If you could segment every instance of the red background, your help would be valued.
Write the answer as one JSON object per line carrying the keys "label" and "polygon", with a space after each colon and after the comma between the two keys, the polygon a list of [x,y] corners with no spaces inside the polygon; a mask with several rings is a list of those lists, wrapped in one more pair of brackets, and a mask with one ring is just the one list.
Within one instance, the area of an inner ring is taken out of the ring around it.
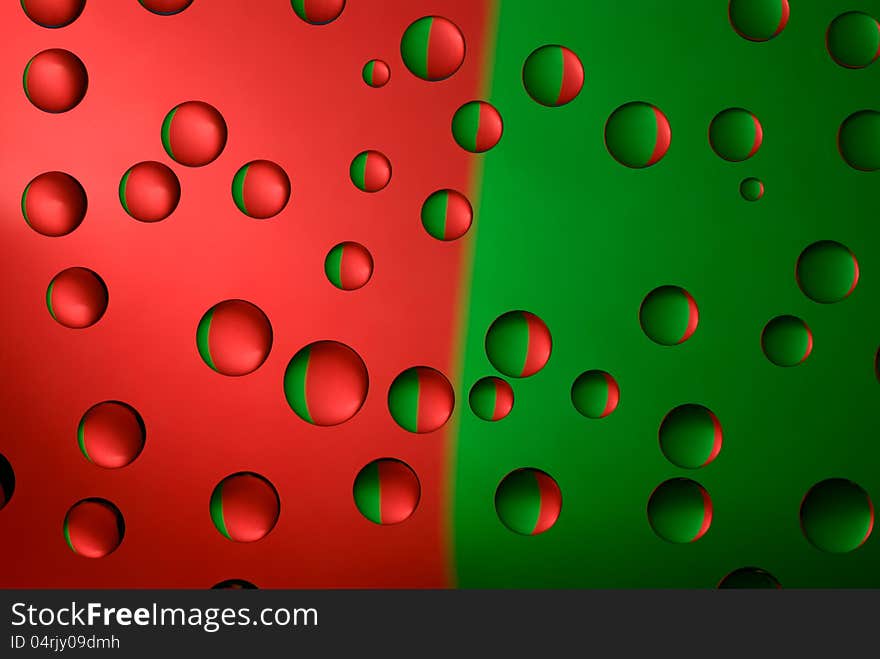
{"label": "red background", "polygon": [[[454,144],[449,125],[456,107],[478,96],[484,7],[473,0],[350,2],[340,18],[327,26],[310,26],[297,17],[286,0],[198,0],[180,15],[152,15],[135,0],[89,0],[81,17],[68,27],[52,31],[30,22],[17,2],[0,5],[0,87],[3,97],[0,205],[0,333],[0,417],[3,421],[0,449],[16,471],[16,493],[0,514],[0,587],[208,587],[224,579],[246,579],[262,587],[448,586],[445,463],[449,429],[415,436],[397,427],[387,411],[387,389],[397,373],[418,363],[438,368],[451,379],[463,403],[453,364],[461,263],[469,238],[446,245],[427,236],[419,221],[420,204],[435,189],[450,187],[467,193],[472,159]],[[364,408],[350,421],[332,429],[310,426],[288,409],[281,381],[287,362],[303,345],[322,338],[353,346],[368,366],[371,387]],[[199,358],[194,337],[199,319],[211,305],[228,298],[243,298],[261,307],[272,323],[275,340],[267,362],[252,375],[232,379],[213,372]],[[212,526],[208,504],[212,489],[226,474],[253,470],[273,482],[282,501],[279,523],[266,538],[251,544],[230,543]],[[89,406],[106,399],[122,400],[139,410],[148,429],[145,451],[131,466],[109,471],[89,463],[77,449],[76,424]],[[422,500],[413,518],[398,526],[376,527],[357,513],[350,490],[360,467],[385,455],[407,461],[421,478]],[[463,30],[468,49],[464,65],[450,80],[433,84],[417,79],[402,66],[399,40],[409,22],[432,12],[447,16]],[[201,169],[175,164],[162,149],[160,130],[165,113],[185,100],[204,100],[219,109],[229,126],[228,145],[217,160]],[[70,172],[85,188],[90,206],[84,223],[67,237],[47,238],[29,229],[20,213],[20,197],[28,180],[49,169]],[[84,60],[90,84],[82,104],[60,116],[43,113],[27,102],[20,79],[29,57],[48,47],[67,48]],[[54,274],[72,265],[94,269],[109,286],[109,309],[97,326],[71,331],[52,320],[45,306],[45,289]],[[118,198],[118,182],[127,168],[143,159],[169,163],[182,182],[181,204],[169,218],[153,225],[126,216]],[[118,551],[100,560],[73,554],[64,542],[61,523],[69,507],[85,497],[105,497],[125,515],[126,536]],[[273,160],[287,170],[293,190],[289,207],[270,221],[251,220],[236,209],[229,188],[237,168],[258,157]],[[372,281],[358,292],[337,291],[324,277],[323,260],[330,247],[343,240],[355,240],[370,249],[376,264]],[[386,153],[393,165],[392,183],[377,195],[357,191],[347,176],[353,155],[371,147]],[[379,90],[360,80],[362,66],[376,56],[391,64],[391,82]]]}

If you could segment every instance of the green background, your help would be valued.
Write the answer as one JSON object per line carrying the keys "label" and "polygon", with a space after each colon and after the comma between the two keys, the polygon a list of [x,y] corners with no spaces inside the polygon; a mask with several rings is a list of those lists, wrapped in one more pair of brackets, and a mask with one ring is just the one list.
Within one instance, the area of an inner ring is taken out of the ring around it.
{"label": "green background", "polygon": [[[535,312],[549,325],[554,341],[550,363],[534,377],[513,381],[516,400],[511,416],[497,423],[483,422],[463,404],[454,456],[453,535],[458,585],[466,587],[714,587],[725,574],[743,566],[762,566],[788,587],[880,587],[880,543],[876,533],[857,551],[835,556],[813,548],[800,533],[798,512],[801,499],[813,484],[829,477],[849,478],[880,499],[880,440],[874,358],[879,342],[880,230],[876,213],[878,175],[849,169],[836,150],[836,132],[843,119],[855,110],[876,108],[880,63],[859,71],[836,66],[825,49],[824,30],[838,13],[857,9],[880,17],[880,2],[793,2],[788,27],[772,41],[754,44],[738,36],[728,22],[726,0],[678,3],[645,0],[619,3],[568,1],[541,4],[501,1],[489,99],[503,115],[505,131],[499,146],[483,156],[483,179],[475,200],[475,249],[464,336],[460,402],[476,379],[494,373],[484,353],[484,334],[495,317],[514,308]],[[512,469],[528,466],[548,471],[561,486],[564,507],[556,526],[542,536],[522,537],[507,530],[497,518],[492,501],[497,484]],[[670,120],[673,141],[665,159],[651,168],[632,171],[612,160],[603,143],[603,123],[615,108],[634,99],[656,104]],[[684,476],[698,480],[712,496],[715,520],[705,537],[689,545],[671,545],[654,535],[645,516],[649,494],[664,480]],[[663,415],[682,403],[699,403],[716,412],[724,431],[723,448],[715,463],[692,472],[675,467],[660,452],[657,433]],[[829,306],[812,302],[799,291],[794,274],[796,258],[806,246],[820,239],[838,240],[855,252],[862,271],[857,288],[847,300]],[[530,99],[521,85],[521,65],[532,49],[555,42],[572,48],[584,63],[586,80],[581,94],[567,106],[546,109]],[[663,284],[683,285],[697,300],[701,321],[692,339],[667,348],[651,342],[639,329],[638,308],[648,291]],[[724,162],[710,150],[706,130],[715,113],[736,105],[753,111],[763,124],[765,142],[755,157],[741,163]],[[800,315],[814,331],[814,351],[804,365],[776,368],[762,354],[759,337],[765,322],[780,314]],[[622,400],[613,415],[597,421],[579,416],[569,400],[570,385],[578,374],[589,369],[607,369],[619,382]],[[750,175],[765,181],[766,197],[754,204],[740,198],[739,183]]]}

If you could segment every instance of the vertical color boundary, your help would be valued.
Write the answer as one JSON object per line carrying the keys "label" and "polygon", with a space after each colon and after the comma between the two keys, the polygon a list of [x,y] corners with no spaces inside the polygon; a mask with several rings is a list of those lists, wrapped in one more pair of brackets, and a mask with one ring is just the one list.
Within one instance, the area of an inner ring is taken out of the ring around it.
{"label": "vertical color boundary", "polygon": [[[467,193],[474,212],[474,222],[463,246],[459,270],[459,291],[455,322],[456,326],[452,358],[453,370],[461,389],[468,390],[463,379],[468,328],[473,261],[479,234],[482,181],[485,155],[469,154],[471,161],[471,179]],[[446,506],[444,539],[446,544],[443,551],[447,555],[445,580],[450,588],[458,588],[457,557],[455,531],[457,464],[457,454],[461,415],[468,413],[469,405],[462,405],[460,414],[454,415],[450,426],[445,461],[447,477],[445,485],[446,489],[444,499]],[[500,13],[500,0],[486,0],[483,30],[481,71],[478,93],[480,100],[488,100],[491,95],[495,57],[495,51]]]}

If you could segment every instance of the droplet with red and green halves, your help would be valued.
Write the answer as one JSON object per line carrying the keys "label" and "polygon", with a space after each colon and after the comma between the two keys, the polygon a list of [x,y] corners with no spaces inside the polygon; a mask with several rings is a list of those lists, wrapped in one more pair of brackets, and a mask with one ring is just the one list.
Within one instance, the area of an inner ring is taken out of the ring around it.
{"label": "droplet with red and green halves", "polygon": [[274,486],[263,476],[250,472],[239,472],[226,477],[214,488],[210,500],[210,514],[215,527],[225,538],[237,542],[252,542],[262,539],[274,528],[280,513],[280,499]]}
{"label": "droplet with red and green halves", "polygon": [[74,53],[63,49],[53,48],[38,53],[26,65],[23,76],[23,87],[27,98],[36,107],[44,112],[56,114],[66,112],[77,106],[84,98],[88,85],[88,75],[84,64]]}
{"label": "droplet with red and green halves", "polygon": [[522,73],[523,84],[530,97],[541,105],[552,107],[564,105],[572,101],[581,91],[584,81],[584,71],[582,63],[576,54],[567,47],[559,45],[544,45],[532,52],[525,61]]}
{"label": "droplet with red and green halves", "polygon": [[756,42],[768,41],[781,33],[786,26],[789,19],[790,9],[788,0],[730,0],[728,14],[731,25],[738,34],[745,39]]}
{"label": "droplet with red and green halves", "polygon": [[880,169],[880,112],[873,110],[860,110],[848,116],[842,123],[839,129],[837,139],[839,152],[846,163],[851,167],[860,171],[875,171]]}
{"label": "droplet with red and green halves", "polygon": [[554,526],[560,515],[562,504],[562,494],[557,482],[548,474],[540,470],[532,468],[522,468],[509,473],[500,483],[495,494],[495,509],[500,520],[509,530],[522,535],[537,535],[545,532]]}
{"label": "droplet with red and green halves", "polygon": [[383,154],[375,150],[367,150],[360,153],[351,161],[349,173],[351,180],[357,188],[365,192],[372,193],[378,192],[387,186],[391,179],[392,172],[390,160]]}
{"label": "droplet with red and green halves", "polygon": [[426,366],[416,366],[405,370],[395,378],[388,392],[388,404],[391,415],[397,424],[407,431],[415,433],[427,433],[437,430],[445,424],[453,412],[455,399],[453,389],[447,378],[437,370]]}
{"label": "droplet with red and green halves", "polygon": [[240,579],[230,579],[219,582],[210,588],[212,589],[230,589],[235,590],[254,589],[258,589],[256,585],[248,581]]}
{"label": "droplet with red and green halves", "polygon": [[276,163],[266,160],[254,160],[241,167],[234,176],[232,184],[232,194],[234,202],[241,212],[255,219],[267,219],[275,216],[285,208],[291,196],[291,182],[286,172]]}
{"label": "droplet with red and green halves", "polygon": [[744,161],[754,156],[762,145],[763,137],[763,128],[757,117],[749,111],[742,108],[728,108],[718,113],[712,120],[709,127],[709,142],[712,149],[720,158],[732,162],[739,162]]}
{"label": "droplet with red and green halves", "polygon": [[417,507],[421,493],[419,480],[412,468],[400,460],[385,458],[376,460],[365,466],[358,474],[354,482],[353,489],[354,502],[361,514],[368,520],[376,524],[387,525],[403,522],[413,514]]}
{"label": "droplet with red and green halves", "polygon": [[161,128],[162,143],[168,155],[178,163],[192,167],[197,167],[207,165],[218,157],[224,148],[227,140],[227,125],[219,111],[207,103],[200,101],[187,101],[176,106],[166,115]]}
{"label": "droplet with red and green halves", "polygon": [[349,420],[360,410],[367,396],[369,381],[367,369],[362,359],[352,348],[335,341],[317,341],[306,346],[296,353],[287,366],[284,377],[284,393],[290,408],[301,418],[309,423],[320,426],[334,426]]}
{"label": "droplet with red and green halves", "polygon": [[124,467],[132,463],[141,453],[145,445],[146,429],[143,420],[138,412],[128,404],[118,401],[104,401],[93,406],[82,416],[77,428],[77,439],[80,450],[87,460],[98,466],[111,469]]}
{"label": "droplet with red and green halves", "polygon": [[139,0],[140,4],[149,11],[160,16],[171,16],[179,13],[185,10],[192,4],[193,0]]}
{"label": "droplet with red and green halves", "polygon": [[478,417],[486,421],[498,421],[508,416],[514,406],[514,393],[510,384],[501,378],[494,376],[490,376],[479,379],[472,387],[469,394],[469,403],[472,410]]}
{"label": "droplet with red and green halves", "polygon": [[609,116],[604,129],[604,139],[607,150],[616,161],[629,168],[646,168],[659,162],[666,155],[671,143],[671,127],[666,115],[657,107],[647,102],[633,101],[619,107]]}
{"label": "droplet with red and green halves", "polygon": [[619,403],[620,393],[618,383],[612,375],[602,370],[589,370],[579,375],[572,384],[571,391],[571,400],[576,410],[585,417],[595,419],[605,418],[616,410]]}
{"label": "droplet with red and green halves", "polygon": [[765,189],[764,184],[759,178],[749,177],[742,180],[740,184],[740,194],[745,200],[753,202],[760,200],[764,195]]}
{"label": "droplet with red and green halves", "polygon": [[672,346],[685,342],[694,334],[699,322],[699,311],[696,301],[689,292],[679,286],[665,285],[652,290],[644,299],[639,310],[639,322],[644,333],[653,341],[661,345]]}
{"label": "droplet with red and green halves", "polygon": [[648,502],[647,513],[649,524],[657,536],[671,543],[688,543],[697,541],[704,536],[709,529],[713,518],[713,504],[707,491],[698,482],[685,478],[674,478],[664,482],[653,491]]}
{"label": "droplet with red and green halves", "polygon": [[374,88],[381,88],[389,82],[391,74],[390,68],[387,63],[379,59],[372,59],[365,64],[362,71],[362,78],[367,85]]}
{"label": "droplet with red and green halves", "polygon": [[813,338],[811,330],[803,320],[791,315],[783,315],[774,318],[767,323],[762,332],[761,339],[762,350],[767,358],[775,365],[785,367],[795,366],[804,362],[810,356],[813,346]]}
{"label": "droplet with red and green halves", "polygon": [[47,307],[52,318],[65,327],[79,329],[90,327],[99,321],[107,309],[109,298],[108,290],[103,280],[94,271],[81,267],[71,267],[57,274],[51,281],[47,289],[46,298]]}
{"label": "droplet with red and green halves", "polygon": [[335,245],[325,257],[325,273],[329,281],[337,288],[347,291],[357,290],[366,285],[372,276],[374,264],[370,252],[362,245],[355,242],[348,241]]}
{"label": "droplet with red and green halves", "polygon": [[14,471],[8,459],[2,454],[0,454],[0,511],[11,501],[15,488],[15,478]]}
{"label": "droplet with red and green halves", "polygon": [[825,304],[838,302],[846,298],[854,291],[859,279],[859,264],[853,252],[843,245],[834,241],[824,240],[812,244],[803,250],[797,261],[796,268],[796,280],[803,293],[812,300]]}
{"label": "droplet with red and green halves", "polygon": [[435,16],[426,16],[415,21],[405,31],[401,41],[401,54],[405,65],[415,76],[428,81],[441,81],[453,75],[462,65],[465,55],[465,43],[463,35],[456,25],[446,18]]}
{"label": "droplet with red and green halves", "polygon": [[849,11],[838,16],[831,22],[826,33],[826,47],[833,60],[842,67],[854,69],[867,67],[880,57],[880,23],[873,17],[863,12],[857,11]]}
{"label": "droplet with red and green halves", "polygon": [[153,161],[145,161],[132,166],[122,176],[119,187],[119,199],[126,212],[135,219],[144,222],[158,222],[171,215],[178,205],[181,195],[181,188],[178,178],[170,168],[161,163]]}
{"label": "droplet with red and green halves", "polygon": [[27,16],[38,25],[47,28],[61,28],[70,24],[78,18],[84,9],[86,0],[21,0],[21,6]]}
{"label": "droplet with red and green halves", "polygon": [[871,534],[874,523],[874,506],[867,492],[857,484],[849,480],[841,478],[830,478],[814,485],[805,495],[800,508],[800,521],[802,532],[809,542],[816,548],[829,553],[847,553],[859,548],[865,543]]}
{"label": "droplet with red and green halves", "polygon": [[241,376],[251,373],[261,366],[270,353],[273,340],[273,331],[269,320],[258,306],[246,301],[236,299],[223,301],[210,308],[203,316],[198,325],[196,332],[196,342],[199,353],[206,364],[216,372],[229,376]]}
{"label": "droplet with red and green halves", "polygon": [[24,219],[31,228],[44,236],[59,237],[71,233],[83,222],[87,209],[87,195],[81,184],[69,174],[57,171],[51,171],[38,175],[28,183],[23,192],[21,202],[21,208]]}
{"label": "droplet with red and green halves", "polygon": [[337,19],[345,8],[346,0],[291,0],[291,5],[296,15],[304,21],[312,25],[325,25]]}
{"label": "droplet with red and green halves", "polygon": [[495,107],[485,101],[471,101],[461,106],[454,114],[452,122],[452,131],[455,141],[465,150],[474,153],[481,153],[492,149],[501,139],[503,132],[503,122],[500,114]]}
{"label": "droplet with red and green halves", "polygon": [[469,230],[473,220],[473,210],[469,201],[464,195],[457,191],[449,189],[443,189],[432,193],[423,203],[421,211],[421,218],[423,226],[429,235],[439,240],[450,241],[460,238]]}
{"label": "droplet with red and green halves", "polygon": [[122,514],[112,502],[102,498],[88,498],[80,501],[70,508],[63,521],[63,534],[69,548],[78,555],[89,558],[99,558],[107,556],[118,548],[124,539],[125,525]]}
{"label": "droplet with red and green halves", "polygon": [[527,311],[518,310],[508,312],[498,317],[488,329],[485,340],[485,348],[489,360],[498,371],[507,376],[521,378],[533,375],[542,369],[550,358],[552,347],[552,339],[548,326],[536,315]]}
{"label": "droplet with red and green halves", "polygon": [[723,435],[721,425],[716,415],[706,407],[696,404],[685,404],[672,409],[663,419],[659,428],[659,441],[661,452],[672,464],[685,469],[695,469],[706,466],[716,459],[722,447]]}
{"label": "droplet with red and green halves", "polygon": [[718,589],[781,589],[781,585],[777,579],[770,573],[763,569],[755,567],[744,567],[732,571],[721,580],[718,585]]}

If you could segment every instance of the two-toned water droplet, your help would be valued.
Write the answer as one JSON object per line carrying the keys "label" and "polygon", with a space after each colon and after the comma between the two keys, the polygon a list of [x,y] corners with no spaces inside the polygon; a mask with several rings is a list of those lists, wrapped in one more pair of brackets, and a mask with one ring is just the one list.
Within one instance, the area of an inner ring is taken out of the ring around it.
{"label": "two-toned water droplet", "polygon": [[23,76],[24,91],[29,101],[36,107],[45,112],[55,114],[66,112],[74,108],[84,99],[88,86],[88,76],[85,65],[74,53],[63,49],[53,48],[37,53],[26,65]]}
{"label": "two-toned water droplet", "polygon": [[253,542],[261,539],[270,533],[276,524],[280,514],[280,501],[277,491],[269,480],[258,474],[250,472],[239,472],[226,477],[215,487],[210,498],[209,508],[212,521],[222,536],[235,542]]}
{"label": "two-toned water droplet", "polygon": [[826,33],[826,46],[830,56],[840,66],[851,69],[858,69],[867,67],[880,57],[880,23],[873,17],[863,12],[857,11],[848,11],[836,17],[830,24]]}
{"label": "two-toned water droplet", "polygon": [[80,420],[77,429],[77,443],[84,457],[95,465],[109,469],[117,469],[131,464],[141,453],[144,448],[146,437],[146,430],[144,422],[139,413],[128,404],[118,401],[103,401],[88,409]]}
{"label": "two-toned water droplet", "polygon": [[459,28],[449,19],[437,16],[425,16],[413,22],[406,30],[403,35],[400,48],[403,61],[409,71],[423,80],[435,82],[445,80],[454,74],[461,66],[465,57],[465,40]]}
{"label": "two-toned water droplet", "polygon": [[291,6],[298,17],[310,25],[325,25],[334,21],[342,14],[346,4],[346,0],[291,0]]}
{"label": "two-toned water droplet", "polygon": [[164,164],[153,161],[145,161],[132,166],[123,174],[119,187],[119,199],[125,211],[133,218],[142,222],[158,222],[170,216],[178,206],[181,196],[181,187],[178,179],[174,172]]}
{"label": "two-toned water droplet", "polygon": [[598,370],[589,370],[579,375],[573,382],[570,393],[572,402],[576,410],[585,417],[595,419],[601,419],[607,417],[617,409],[620,398],[620,388],[615,378],[606,371]]}
{"label": "two-toned water droplet", "polygon": [[533,51],[524,62],[522,73],[523,85],[530,97],[539,104],[549,107],[563,106],[575,99],[584,85],[584,68],[578,56],[569,48],[559,45],[544,45]]}
{"label": "two-toned water droplet", "polygon": [[410,518],[417,508],[421,495],[421,489],[418,477],[409,465],[397,459],[384,458],[372,461],[360,471],[355,479],[353,487],[354,502],[359,512],[368,520],[379,525],[390,525],[400,523]]}
{"label": "two-toned water droplet", "polygon": [[89,269],[81,267],[71,267],[60,272],[51,280],[46,293],[46,304],[51,317],[65,327],[73,329],[82,329],[92,326],[102,318],[108,306],[109,296],[107,286],[98,274]]}
{"label": "two-toned water droplet", "polygon": [[695,469],[706,466],[715,460],[721,451],[723,439],[722,427],[716,415],[704,406],[696,404],[686,404],[677,407],[670,411],[661,422],[658,435],[661,452],[672,464],[685,469]]}
{"label": "two-toned water droplet", "polygon": [[789,0],[730,0],[728,8],[728,14],[730,22],[736,33],[745,39],[755,42],[763,42],[772,39],[780,34],[786,27],[790,14]]}
{"label": "two-toned water droplet", "polygon": [[789,367],[798,365],[806,361],[813,349],[813,336],[811,330],[803,320],[793,315],[781,315],[770,320],[765,326],[761,336],[761,344],[763,352],[769,361],[778,366]]}
{"label": "two-toned water droplet", "polygon": [[503,132],[503,123],[501,115],[493,105],[484,101],[470,101],[457,109],[452,120],[452,133],[455,140],[462,149],[474,153],[483,153],[495,147],[501,139]]}
{"label": "two-toned water droplet", "polygon": [[358,290],[367,284],[372,277],[374,264],[370,252],[361,244],[349,240],[338,244],[331,249],[325,258],[325,274],[332,285],[341,290],[348,291]]}
{"label": "two-toned water droplet", "polygon": [[711,526],[713,515],[713,506],[711,498],[705,488],[695,481],[685,478],[673,478],[659,485],[650,496],[647,508],[648,521],[657,536],[671,543],[689,543],[697,541],[705,535]]}
{"label": "two-toned water droplet", "polygon": [[495,508],[500,521],[510,530],[517,534],[529,536],[541,534],[549,530],[556,524],[562,510],[562,493],[556,481],[546,472],[533,468],[521,468],[510,473],[500,482],[495,495]]}
{"label": "two-toned water droplet", "polygon": [[438,370],[425,366],[415,366],[404,371],[395,378],[388,392],[388,405],[391,416],[400,427],[412,433],[428,433],[439,429],[448,421],[454,409],[455,399],[453,388],[447,378]]}
{"label": "two-toned water droplet", "polygon": [[273,333],[269,318],[255,305],[245,300],[233,299],[220,302],[211,307],[202,317],[196,329],[196,345],[201,358],[212,370],[227,376],[242,376],[251,373],[261,366],[268,356],[273,342]]}
{"label": "two-toned water droplet", "polygon": [[162,144],[169,156],[177,162],[190,167],[198,167],[206,165],[215,160],[224,149],[227,139],[227,127],[224,119],[217,109],[207,103],[200,101],[187,101],[176,106],[167,114],[162,124],[161,131]]}
{"label": "two-toned water droplet", "polygon": [[642,329],[648,338],[661,345],[670,346],[684,343],[693,335],[699,325],[699,311],[696,301],[689,292],[679,286],[665,285],[652,290],[644,299],[639,310],[639,321]]}
{"label": "two-toned water droplet", "polygon": [[22,213],[25,220],[32,229],[45,236],[54,237],[64,236],[72,232],[82,223],[87,211],[87,195],[81,184],[72,176],[64,172],[50,171],[39,175],[30,181],[23,191],[21,202]]}
{"label": "two-toned water droplet", "polygon": [[755,155],[763,143],[763,128],[757,117],[751,112],[742,108],[728,108],[718,113],[711,121],[709,127],[709,142],[712,149],[720,158],[732,162],[738,162],[746,160]]}
{"label": "two-toned water droplet", "polygon": [[88,558],[102,558],[116,550],[122,542],[125,534],[125,525],[123,515],[115,504],[105,499],[94,497],[81,500],[70,508],[63,521],[63,534],[69,548],[77,555]]}
{"label": "two-toned water droplet", "polygon": [[251,161],[240,168],[234,176],[232,184],[232,194],[234,202],[240,211],[251,218],[266,219],[276,216],[287,206],[291,195],[291,182],[285,170],[275,162],[260,159]]}
{"label": "two-toned water droplet", "polygon": [[626,167],[638,169],[649,167],[656,164],[664,158],[670,146],[672,137],[671,129],[667,116],[657,107],[647,102],[635,101],[620,106],[609,116],[604,129],[604,137],[606,148],[615,160]]}
{"label": "two-toned water droplet", "polygon": [[469,393],[469,404],[475,415],[486,421],[498,421],[508,416],[514,406],[514,394],[513,389],[509,383],[501,378],[494,376],[487,376],[477,381],[472,387]]}
{"label": "two-toned water droplet", "polygon": [[289,406],[301,419],[318,426],[334,426],[351,419],[362,407],[367,395],[369,380],[367,369],[361,357],[351,348],[339,342],[326,340],[312,343],[299,350],[290,361],[285,371],[283,384],[285,396]]}
{"label": "two-toned water droplet", "polygon": [[540,371],[548,362],[552,349],[552,338],[547,325],[536,315],[527,311],[518,310],[508,312],[498,317],[488,329],[485,339],[485,349],[489,360],[499,372],[510,377],[520,378],[529,377]]}
{"label": "two-toned water droplet", "polygon": [[856,483],[842,478],[831,478],[815,484],[805,495],[800,508],[800,519],[802,532],[809,542],[822,551],[833,553],[847,553],[859,548],[870,536],[874,523],[874,506],[866,491]]}
{"label": "two-toned water droplet", "polygon": [[796,266],[796,280],[803,293],[812,300],[825,304],[838,302],[848,297],[856,288],[860,273],[858,261],[852,251],[837,241],[823,240],[812,244],[805,248],[798,258]]}

